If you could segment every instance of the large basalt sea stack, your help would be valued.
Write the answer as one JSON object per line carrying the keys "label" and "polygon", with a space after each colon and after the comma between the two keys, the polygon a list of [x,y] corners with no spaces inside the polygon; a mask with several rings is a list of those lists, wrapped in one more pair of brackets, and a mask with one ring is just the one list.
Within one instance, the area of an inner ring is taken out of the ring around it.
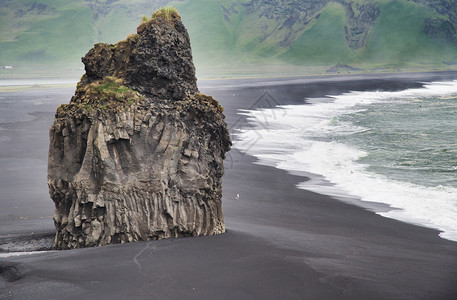
{"label": "large basalt sea stack", "polygon": [[174,237],[222,234],[225,230],[221,205],[223,161],[231,144],[222,109],[214,99],[198,92],[188,33],[176,11],[166,16],[157,13],[151,20],[143,22],[138,28],[137,33],[116,44],[96,44],[83,59],[86,73],[78,84],[75,94],[68,105],[61,105],[57,110],[54,122],[50,130],[50,142],[48,168],[48,184],[51,197],[55,204],[54,220],[56,228],[55,249],[66,249]]}

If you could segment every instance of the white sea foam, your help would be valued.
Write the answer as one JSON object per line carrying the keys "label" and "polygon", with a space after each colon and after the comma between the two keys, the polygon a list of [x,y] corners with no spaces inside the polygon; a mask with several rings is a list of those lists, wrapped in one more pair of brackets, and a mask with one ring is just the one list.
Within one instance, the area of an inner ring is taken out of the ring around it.
{"label": "white sea foam", "polygon": [[21,256],[26,256],[30,255],[41,254],[51,252],[49,251],[30,251],[28,252],[12,252],[0,253],[0,258],[5,258]]}
{"label": "white sea foam", "polygon": [[396,209],[378,212],[380,215],[440,230],[443,238],[457,241],[457,189],[443,186],[427,187],[405,182],[392,180],[382,175],[369,172],[366,166],[357,161],[368,154],[361,150],[329,139],[329,133],[340,136],[364,132],[366,128],[355,126],[351,123],[341,122],[337,116],[364,111],[367,105],[379,102],[397,101],[401,99],[405,101],[426,97],[448,97],[457,94],[457,81],[428,83],[422,88],[391,92],[352,92],[323,99],[307,99],[308,105],[281,106],[277,108],[248,111],[243,112],[254,125],[251,129],[240,130],[238,134],[239,140],[235,142],[235,147],[259,158],[262,164],[270,165],[289,171],[305,171],[324,176],[326,180],[330,181],[334,186],[313,180],[299,184],[301,188],[335,196],[341,199],[347,198],[360,199],[359,205],[365,206],[366,202],[385,203]]}

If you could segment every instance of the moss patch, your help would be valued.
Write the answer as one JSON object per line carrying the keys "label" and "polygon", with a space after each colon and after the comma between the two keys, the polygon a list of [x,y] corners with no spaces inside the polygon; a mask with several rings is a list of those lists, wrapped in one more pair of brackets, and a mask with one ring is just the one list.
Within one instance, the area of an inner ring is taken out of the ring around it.
{"label": "moss patch", "polygon": [[219,103],[219,102],[212,97],[204,94],[199,93],[195,95],[195,98],[201,102],[209,103],[209,104],[215,108],[218,113],[222,113],[224,109]]}
{"label": "moss patch", "polygon": [[118,112],[126,109],[132,105],[140,102],[144,98],[139,93],[125,86],[123,80],[112,76],[108,76],[101,80],[82,86],[78,86],[75,95],[70,104],[62,104],[57,110],[56,117],[60,117],[66,114],[75,115],[82,114],[91,115],[95,113],[103,113],[109,111],[113,111]]}

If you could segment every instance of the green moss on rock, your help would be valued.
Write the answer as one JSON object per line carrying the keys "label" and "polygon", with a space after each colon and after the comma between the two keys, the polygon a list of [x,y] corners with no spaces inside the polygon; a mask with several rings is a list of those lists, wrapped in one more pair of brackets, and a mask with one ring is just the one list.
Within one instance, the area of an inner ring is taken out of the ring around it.
{"label": "green moss on rock", "polygon": [[124,110],[134,104],[139,102],[144,99],[139,93],[125,86],[123,80],[112,76],[108,76],[101,80],[84,85],[80,85],[78,84],[75,95],[70,103],[59,106],[56,113],[56,117],[60,117],[66,114],[78,115],[85,114],[89,116],[97,112],[102,113],[108,110],[119,111]]}
{"label": "green moss on rock", "polygon": [[217,100],[212,97],[201,93],[197,93],[195,96],[196,99],[200,101],[208,103],[215,108],[218,113],[222,113],[224,109],[219,103]]}

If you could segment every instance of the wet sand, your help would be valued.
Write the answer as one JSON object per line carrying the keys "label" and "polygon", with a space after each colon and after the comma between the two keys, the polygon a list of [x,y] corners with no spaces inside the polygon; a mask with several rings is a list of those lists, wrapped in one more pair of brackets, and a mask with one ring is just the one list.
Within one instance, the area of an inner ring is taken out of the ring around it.
{"label": "wet sand", "polygon": [[[113,299],[289,299],[455,299],[457,292],[457,243],[439,238],[437,231],[381,217],[362,208],[341,202],[330,197],[297,189],[296,184],[307,179],[274,168],[255,164],[254,158],[233,149],[227,159],[223,185],[223,206],[228,233],[219,236],[164,240],[64,251],[52,251],[0,259],[0,299],[63,299],[86,298]],[[27,95],[31,97],[51,97],[39,109],[27,108],[34,114],[26,120],[0,123],[0,128],[10,130],[9,142],[0,144],[0,248],[7,243],[13,247],[35,238],[35,242],[21,249],[33,248],[43,244],[53,231],[52,219],[53,205],[47,194],[46,177],[48,134],[54,111],[59,103],[68,102],[73,89],[57,89]],[[354,90],[393,90],[420,86],[423,81],[457,79],[457,73],[413,74],[392,76],[323,77],[205,81],[199,83],[201,91],[214,96],[224,106],[230,131],[250,125],[238,114],[239,109],[257,108],[280,104],[302,104],[306,97],[319,97]]]}

